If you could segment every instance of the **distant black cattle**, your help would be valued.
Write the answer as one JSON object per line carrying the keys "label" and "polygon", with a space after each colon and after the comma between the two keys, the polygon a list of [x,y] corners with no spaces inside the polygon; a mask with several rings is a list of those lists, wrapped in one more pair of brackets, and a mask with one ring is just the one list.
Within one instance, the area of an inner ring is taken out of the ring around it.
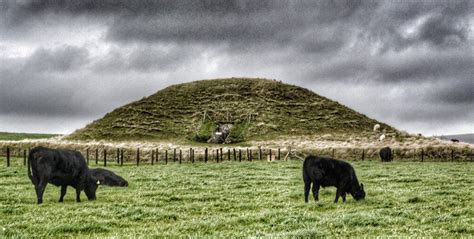
{"label": "distant black cattle", "polygon": [[100,168],[96,168],[94,169],[90,169],[90,173],[96,178],[99,180],[101,185],[114,186],[126,187],[128,186],[128,182],[123,178],[113,172],[112,171]]}
{"label": "distant black cattle", "polygon": [[458,139],[454,139],[454,138],[450,140],[454,143],[456,143],[460,141]]}
{"label": "distant black cattle", "polygon": [[362,183],[360,186],[353,167],[348,163],[343,161],[330,158],[313,156],[307,156],[303,164],[303,176],[304,184],[305,202],[308,202],[309,191],[312,183],[312,190],[315,201],[319,201],[318,195],[320,186],[325,187],[330,186],[334,186],[337,188],[336,197],[334,203],[338,202],[339,197],[342,197],[344,203],[346,200],[346,193],[350,193],[355,200],[365,199],[365,192]]}
{"label": "distant black cattle", "polygon": [[50,183],[56,186],[61,186],[61,192],[59,202],[62,202],[68,186],[71,186],[76,189],[76,201],[80,203],[80,194],[83,189],[89,200],[96,200],[96,191],[99,183],[97,179],[91,175],[85,160],[79,152],[75,151],[60,149],[51,149],[43,147],[35,147],[30,151],[28,159],[28,176],[32,182],[34,184],[37,196],[37,203],[41,204],[43,200],[43,194],[47,184]]}
{"label": "distant black cattle", "polygon": [[382,162],[389,162],[393,160],[393,158],[392,151],[390,147],[385,147],[381,149],[380,148],[379,155],[380,157]]}

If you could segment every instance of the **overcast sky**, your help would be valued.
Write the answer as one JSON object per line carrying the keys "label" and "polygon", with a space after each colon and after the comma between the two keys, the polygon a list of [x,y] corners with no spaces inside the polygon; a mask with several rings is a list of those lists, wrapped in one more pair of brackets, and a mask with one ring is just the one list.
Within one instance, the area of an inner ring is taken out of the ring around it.
{"label": "overcast sky", "polygon": [[169,85],[201,79],[232,77],[257,77],[274,79],[308,88],[319,94],[335,100],[371,117],[411,133],[436,134],[474,133],[474,1],[449,0],[403,1],[236,1],[225,0],[211,1],[94,0],[44,1],[0,0],[0,131],[69,133],[121,105],[147,96]]}

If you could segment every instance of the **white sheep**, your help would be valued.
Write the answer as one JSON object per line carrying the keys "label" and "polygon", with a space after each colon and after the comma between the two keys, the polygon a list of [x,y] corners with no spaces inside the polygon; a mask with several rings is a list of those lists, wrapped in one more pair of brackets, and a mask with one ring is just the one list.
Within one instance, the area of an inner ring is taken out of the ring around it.
{"label": "white sheep", "polygon": [[385,134],[383,134],[379,137],[379,141],[383,141],[385,138],[386,137]]}
{"label": "white sheep", "polygon": [[380,128],[380,124],[375,124],[373,130],[374,132],[379,130]]}

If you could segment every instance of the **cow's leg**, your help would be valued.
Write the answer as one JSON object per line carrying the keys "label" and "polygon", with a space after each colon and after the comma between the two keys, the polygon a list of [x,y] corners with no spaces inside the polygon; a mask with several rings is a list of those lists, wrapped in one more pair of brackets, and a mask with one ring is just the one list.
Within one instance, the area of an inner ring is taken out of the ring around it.
{"label": "cow's leg", "polygon": [[37,187],[36,188],[37,199],[37,203],[40,204],[43,202],[43,196],[47,183],[48,180],[45,178],[41,178]]}
{"label": "cow's leg", "polygon": [[305,201],[307,203],[308,203],[308,199],[311,186],[311,183],[309,181],[305,181],[304,189]]}
{"label": "cow's leg", "polygon": [[337,203],[339,198],[341,194],[341,190],[338,188],[336,192],[336,196],[334,202],[335,203]]}
{"label": "cow's leg", "polygon": [[304,169],[303,173],[304,187],[305,202],[308,203],[308,199],[311,186],[311,180],[309,176],[307,174],[305,170]]}
{"label": "cow's leg", "polygon": [[63,202],[63,199],[65,195],[67,190],[67,186],[66,185],[62,185],[61,188],[61,193],[60,197],[59,202]]}
{"label": "cow's leg", "polygon": [[346,202],[346,193],[344,192],[343,191],[341,195],[343,202]]}
{"label": "cow's leg", "polygon": [[76,189],[76,202],[81,202],[80,197],[81,190],[80,189]]}
{"label": "cow's leg", "polygon": [[318,195],[319,193],[320,185],[314,182],[313,183],[312,190],[313,196],[315,201],[318,201],[319,199]]}

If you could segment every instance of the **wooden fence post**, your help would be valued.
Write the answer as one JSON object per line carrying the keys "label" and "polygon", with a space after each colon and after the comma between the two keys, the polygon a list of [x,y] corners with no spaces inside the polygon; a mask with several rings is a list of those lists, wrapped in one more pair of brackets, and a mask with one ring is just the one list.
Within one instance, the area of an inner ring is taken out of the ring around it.
{"label": "wooden fence post", "polygon": [[250,156],[249,160],[252,161],[252,151],[250,148],[249,153],[249,158]]}
{"label": "wooden fence post", "polygon": [[220,160],[223,161],[223,151],[221,147],[220,150]]}
{"label": "wooden fence post", "polygon": [[86,160],[88,166],[89,164],[89,148],[87,148],[86,151]]}
{"label": "wooden fence post", "polygon": [[451,161],[454,161],[454,151],[452,148],[451,153]]}
{"label": "wooden fence post", "polygon": [[117,165],[121,164],[120,163],[120,150],[118,147],[116,150],[116,155]]}
{"label": "wooden fence post", "polygon": [[241,162],[242,158],[241,149],[239,149],[239,162]]}
{"label": "wooden fence post", "polygon": [[173,162],[176,162],[176,148],[174,148],[173,153]]}
{"label": "wooden fence post", "polygon": [[182,162],[182,151],[180,148],[179,155],[179,164],[183,163]]}
{"label": "wooden fence post", "polygon": [[259,159],[261,162],[262,158],[262,150],[260,145],[259,147]]}
{"label": "wooden fence post", "polygon": [[236,152],[235,148],[233,148],[233,152],[234,160],[235,162],[237,160],[236,156]]}
{"label": "wooden fence post", "polygon": [[104,167],[106,167],[107,161],[107,150],[108,149],[104,148]]}
{"label": "wooden fence post", "polygon": [[249,151],[249,150],[247,147],[246,152],[247,150],[247,156],[246,154],[247,158],[247,161],[251,161],[250,160],[249,154],[250,156]]}
{"label": "wooden fence post", "polygon": [[96,148],[95,156],[95,160],[96,166],[98,164],[99,152],[98,148]]}
{"label": "wooden fence post", "polygon": [[191,148],[191,158],[193,164],[195,162],[194,157],[194,149]]}
{"label": "wooden fence post", "polygon": [[207,164],[208,158],[208,148],[205,148],[204,156],[204,160]]}
{"label": "wooden fence post", "polygon": [[424,160],[424,150],[422,147],[421,156],[421,162],[425,161]]}
{"label": "wooden fence post", "polygon": [[155,152],[152,148],[151,155],[151,165],[154,165],[155,153]]}
{"label": "wooden fence post", "polygon": [[140,148],[137,148],[136,163],[137,166],[139,166],[140,156]]}
{"label": "wooden fence post", "polygon": [[230,150],[229,148],[227,153],[228,155],[228,160],[231,161]]}
{"label": "wooden fence post", "polygon": [[7,147],[7,167],[10,167],[10,149],[11,148]]}
{"label": "wooden fence post", "polygon": [[282,159],[279,157],[281,156],[280,152],[280,148],[278,148],[278,160]]}
{"label": "wooden fence post", "polygon": [[219,149],[216,149],[216,161],[218,164],[219,160]]}
{"label": "wooden fence post", "polygon": [[364,161],[365,157],[365,149],[363,149],[362,156],[362,161]]}
{"label": "wooden fence post", "polygon": [[123,166],[124,156],[124,149],[121,149],[120,152],[120,166]]}
{"label": "wooden fence post", "polygon": [[24,161],[23,159],[23,165],[26,166],[27,152],[27,151],[28,150],[24,149],[23,156]]}
{"label": "wooden fence post", "polygon": [[168,162],[168,150],[165,150],[165,164],[169,163]]}

